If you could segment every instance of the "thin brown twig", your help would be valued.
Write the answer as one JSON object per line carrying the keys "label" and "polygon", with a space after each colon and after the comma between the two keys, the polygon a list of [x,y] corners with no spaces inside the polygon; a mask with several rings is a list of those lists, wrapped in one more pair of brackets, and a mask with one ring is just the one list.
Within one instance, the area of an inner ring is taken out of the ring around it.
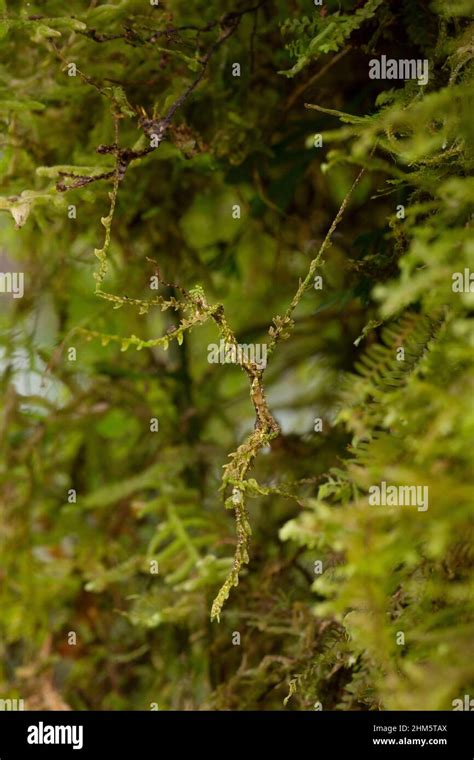
{"label": "thin brown twig", "polygon": [[306,82],[302,83],[298,88],[296,88],[289,98],[283,110],[288,111],[305,91],[321,78],[337,63],[348,53],[352,45],[348,45],[342,50],[334,56],[320,69]]}
{"label": "thin brown twig", "polygon": [[[194,79],[176,99],[171,105],[163,118],[158,120],[146,118],[146,114],[139,116],[138,122],[147,137],[152,141],[148,147],[140,151],[134,151],[130,149],[120,149],[117,155],[119,163],[119,180],[123,179],[130,164],[156,150],[164,139],[167,132],[177,111],[181,108],[203,79],[207,70],[211,58],[220,47],[237,29],[243,16],[249,13],[257,11],[269,1],[262,0],[258,4],[233,12],[225,14],[218,22],[212,22],[212,29],[219,23],[221,31],[218,39],[214,41],[201,61],[202,69]],[[57,189],[62,192],[83,187],[97,181],[113,179],[117,173],[113,170],[89,177],[85,176],[76,177],[75,181],[67,185],[63,182],[57,184]],[[114,102],[114,98],[89,77],[77,69],[80,76],[87,83]],[[98,146],[97,153],[115,152],[114,146]],[[52,43],[52,47],[64,64],[68,63],[57,46]],[[198,31],[208,30],[206,26]],[[64,172],[62,176],[69,176]]]}
{"label": "thin brown twig", "polygon": [[272,353],[285,332],[291,330],[293,326],[292,316],[306,290],[310,287],[316,271],[321,261],[322,256],[330,244],[331,240],[336,229],[343,216],[354,191],[360,181],[366,170],[362,168],[353,183],[345,197],[319,249],[317,254],[311,261],[307,274],[303,280],[300,280],[299,286],[292,300],[283,317],[279,322],[277,326],[273,329],[272,338],[268,346],[267,355]]}

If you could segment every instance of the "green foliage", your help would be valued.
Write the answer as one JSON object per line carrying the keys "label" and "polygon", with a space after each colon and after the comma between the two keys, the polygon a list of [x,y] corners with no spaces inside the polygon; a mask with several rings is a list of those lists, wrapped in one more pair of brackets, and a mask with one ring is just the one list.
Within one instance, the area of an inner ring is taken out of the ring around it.
{"label": "green foliage", "polygon": [[[25,298],[15,300],[2,293],[0,360],[2,403],[0,418],[1,560],[0,697],[23,696],[30,708],[123,709],[252,709],[450,709],[452,700],[474,688],[472,645],[472,455],[473,292],[453,290],[453,275],[473,266],[472,28],[469,3],[328,2],[322,9],[284,1],[277,7],[175,2],[172,11],[145,7],[140,0],[88,4],[47,2],[1,2],[0,116],[4,129],[0,146],[2,270],[25,272]],[[367,77],[369,55],[429,59],[430,82],[375,82]],[[429,507],[371,505],[370,488],[381,483],[429,489]],[[245,357],[224,365],[208,363],[208,348],[222,341],[229,346],[266,344],[267,367]],[[241,77],[232,77],[232,63],[241,62]],[[314,134],[323,136],[323,148],[314,148]]]}
{"label": "green foliage", "polygon": [[312,19],[305,17],[301,19],[289,19],[282,25],[282,33],[295,35],[296,40],[288,45],[288,52],[297,59],[297,63],[289,70],[285,72],[286,76],[292,77],[297,74],[313,60],[323,54],[337,52],[353,33],[357,30],[366,22],[373,19],[384,0],[367,0],[363,6],[344,15],[337,11],[328,15],[317,15]]}

